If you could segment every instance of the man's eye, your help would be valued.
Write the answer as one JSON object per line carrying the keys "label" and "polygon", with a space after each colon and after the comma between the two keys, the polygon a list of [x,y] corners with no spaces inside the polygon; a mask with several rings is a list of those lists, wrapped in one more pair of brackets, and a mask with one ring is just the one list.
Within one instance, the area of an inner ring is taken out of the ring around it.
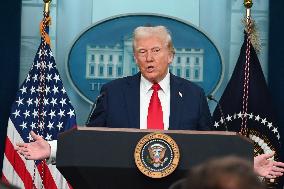
{"label": "man's eye", "polygon": [[155,48],[153,49],[152,50],[153,53],[158,53],[160,50],[160,48]]}
{"label": "man's eye", "polygon": [[146,50],[145,49],[141,49],[138,51],[141,55],[142,54],[146,53]]}

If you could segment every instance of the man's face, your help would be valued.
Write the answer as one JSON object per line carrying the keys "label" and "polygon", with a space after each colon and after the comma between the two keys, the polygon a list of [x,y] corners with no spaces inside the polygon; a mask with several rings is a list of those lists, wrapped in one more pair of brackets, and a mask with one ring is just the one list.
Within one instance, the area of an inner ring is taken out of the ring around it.
{"label": "man's face", "polygon": [[140,38],[136,40],[136,48],[134,53],[135,59],[136,62],[140,70],[142,75],[149,81],[153,83],[157,83],[161,81],[166,75],[168,71],[168,67],[171,62],[172,62],[173,56],[173,55],[167,47],[165,41],[160,38],[161,37],[156,36],[152,36],[150,37],[146,37]]}

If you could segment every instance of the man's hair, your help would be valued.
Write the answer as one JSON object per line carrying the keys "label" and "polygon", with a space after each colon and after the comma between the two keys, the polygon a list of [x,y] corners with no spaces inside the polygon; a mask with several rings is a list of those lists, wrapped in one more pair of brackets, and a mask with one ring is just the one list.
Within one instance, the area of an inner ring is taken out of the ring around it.
{"label": "man's hair", "polygon": [[256,174],[254,173],[253,166],[247,161],[237,157],[231,156],[226,158],[215,159],[194,168],[190,171],[183,189],[195,188],[193,189],[264,189],[264,185],[260,181]]}
{"label": "man's hair", "polygon": [[136,28],[133,33],[133,50],[135,53],[136,47],[136,40],[138,40],[140,38],[150,37],[153,36],[157,36],[162,39],[165,43],[166,47],[174,54],[174,49],[170,32],[165,26],[140,26]]}

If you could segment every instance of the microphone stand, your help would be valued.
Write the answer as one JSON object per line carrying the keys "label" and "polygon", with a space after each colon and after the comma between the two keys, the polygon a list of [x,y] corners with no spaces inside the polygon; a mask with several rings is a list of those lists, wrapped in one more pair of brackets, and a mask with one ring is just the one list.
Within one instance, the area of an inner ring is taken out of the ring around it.
{"label": "microphone stand", "polygon": [[105,96],[105,94],[107,93],[103,92],[99,95],[98,95],[93,105],[90,113],[86,122],[86,125],[89,123],[92,116],[96,108],[96,106],[99,100],[100,99]]}
{"label": "microphone stand", "polygon": [[219,101],[216,100],[212,95],[208,95],[207,98],[210,100],[214,101],[216,103],[221,115],[221,118],[225,121],[223,121],[226,131],[228,131],[228,129],[225,117],[221,106],[219,102]]}

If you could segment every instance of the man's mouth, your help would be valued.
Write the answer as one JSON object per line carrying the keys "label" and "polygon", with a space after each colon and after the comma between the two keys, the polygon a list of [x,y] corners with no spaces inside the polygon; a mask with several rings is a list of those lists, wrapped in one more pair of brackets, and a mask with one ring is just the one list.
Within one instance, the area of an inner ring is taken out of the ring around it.
{"label": "man's mouth", "polygon": [[148,70],[146,71],[150,73],[154,71],[154,66],[148,66],[146,70]]}

